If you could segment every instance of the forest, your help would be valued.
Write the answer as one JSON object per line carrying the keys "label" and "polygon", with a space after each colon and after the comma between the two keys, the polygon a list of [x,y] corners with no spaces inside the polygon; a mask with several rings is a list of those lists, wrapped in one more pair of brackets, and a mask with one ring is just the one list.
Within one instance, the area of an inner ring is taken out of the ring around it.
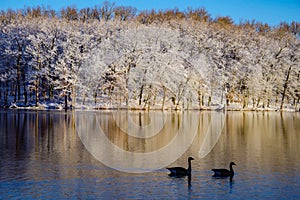
{"label": "forest", "polygon": [[30,7],[19,10],[0,10],[0,108],[63,109],[115,109],[119,108],[130,109],[180,109],[215,109],[242,110],[287,110],[300,111],[300,22],[284,23],[274,26],[254,21],[243,21],[236,23],[228,16],[212,18],[205,8],[188,8],[183,11],[176,9],[138,11],[135,7],[118,6],[114,3],[106,1],[101,5],[89,8],[78,9],[72,6],[56,11],[50,8],[40,7]]}

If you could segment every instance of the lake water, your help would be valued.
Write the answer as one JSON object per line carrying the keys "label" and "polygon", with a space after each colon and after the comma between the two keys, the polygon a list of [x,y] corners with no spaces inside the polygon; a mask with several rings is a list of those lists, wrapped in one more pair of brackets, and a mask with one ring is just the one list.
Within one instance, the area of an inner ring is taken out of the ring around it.
{"label": "lake water", "polygon": [[[278,112],[188,112],[180,113],[176,112],[100,111],[81,111],[73,112],[45,111],[13,111],[0,111],[0,199],[136,199],[300,199],[300,113]],[[190,155],[196,159],[192,163],[192,179],[189,185],[187,178],[174,178],[168,176],[168,170],[164,167],[180,166],[187,167],[187,159]],[[232,181],[227,178],[218,179],[212,177],[212,168],[228,168],[229,161],[233,161],[238,165],[234,166],[235,174]]]}

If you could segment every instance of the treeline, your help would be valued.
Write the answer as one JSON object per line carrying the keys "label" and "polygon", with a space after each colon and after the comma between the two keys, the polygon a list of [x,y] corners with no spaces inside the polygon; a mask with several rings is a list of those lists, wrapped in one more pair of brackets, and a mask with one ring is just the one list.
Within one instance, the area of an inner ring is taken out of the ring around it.
{"label": "treeline", "polygon": [[288,32],[295,35],[300,34],[300,23],[295,21],[290,23],[282,22],[276,26],[271,26],[266,23],[258,22],[254,20],[250,21],[248,20],[239,22],[238,24],[234,23],[233,19],[227,16],[212,18],[205,8],[188,8],[184,11],[180,11],[179,9],[159,10],[150,10],[138,11],[135,7],[127,6],[117,6],[114,2],[105,1],[102,5],[91,8],[86,8],[78,9],[74,6],[69,6],[58,11],[52,9],[48,7],[41,6],[33,7],[29,7],[19,10],[14,10],[10,9],[1,11],[0,16],[0,21],[2,25],[13,23],[22,19],[45,18],[57,18],[68,21],[79,21],[85,23],[91,22],[95,20],[99,21],[104,20],[106,21],[111,20],[118,20],[122,21],[135,20],[142,24],[147,24],[147,25],[167,22],[171,20],[189,20],[209,23],[218,25],[229,28],[252,28],[261,33],[267,33],[274,29],[280,32]]}

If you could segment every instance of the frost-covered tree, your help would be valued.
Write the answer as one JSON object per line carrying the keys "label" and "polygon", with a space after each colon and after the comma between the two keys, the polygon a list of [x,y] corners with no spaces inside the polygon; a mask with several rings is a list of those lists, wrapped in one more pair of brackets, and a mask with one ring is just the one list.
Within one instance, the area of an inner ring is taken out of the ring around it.
{"label": "frost-covered tree", "polygon": [[[185,96],[188,91],[193,89],[190,85],[191,76],[201,67],[202,61],[199,54],[196,50],[191,39],[187,36],[180,35],[180,31],[162,27],[135,26],[130,22],[127,27],[117,28],[113,31],[113,35],[109,37],[103,42],[98,51],[94,53],[93,62],[89,63],[89,67],[85,67],[87,71],[90,67],[94,70],[98,66],[98,71],[103,73],[99,81],[99,88],[103,88],[104,91],[108,91],[109,98],[120,99],[122,97],[126,106],[138,104],[138,106],[154,106],[157,101],[157,94],[162,93],[163,105],[165,104],[166,94],[175,107],[187,100]],[[113,93],[117,96],[112,97]]]}
{"label": "frost-covered tree", "polygon": [[245,109],[270,108],[274,109],[297,107],[299,100],[299,22],[294,22],[290,24],[284,23],[274,27],[259,22],[251,21],[242,22],[237,25],[227,16],[213,19],[204,8],[196,9],[189,8],[184,13],[178,9],[159,11],[154,10],[137,12],[136,8],[119,6],[106,0],[102,5],[80,9],[70,6],[57,12],[43,7],[29,8],[21,10],[9,10],[0,12],[0,83],[0,97],[1,105],[9,106],[14,103],[32,105],[55,103],[62,105],[66,108],[78,105],[86,105],[114,107],[155,108],[203,108],[227,103],[228,106],[238,106]]}
{"label": "frost-covered tree", "polygon": [[19,101],[24,94],[25,102],[27,102],[26,77],[26,62],[27,58],[26,51],[26,47],[28,44],[28,40],[27,38],[29,30],[28,29],[29,24],[25,23],[19,24],[10,24],[4,27],[1,32],[2,38],[1,46],[2,52],[2,57],[1,61],[3,68],[7,68],[5,69],[3,77],[5,77],[6,86],[7,88],[10,82],[10,94],[14,96],[14,102]]}
{"label": "frost-covered tree", "polygon": [[[55,71],[55,65],[57,61],[59,53],[58,38],[59,40],[60,33],[53,22],[52,20],[51,23],[47,20],[40,20],[31,27],[32,29],[29,36],[30,44],[26,51],[31,55],[30,67],[31,66],[32,73],[29,74],[31,78],[29,85],[30,93],[34,95],[36,107],[38,104],[40,99],[45,100],[49,100],[53,99],[55,94],[54,87],[54,82],[58,79]],[[48,25],[51,24],[51,26]]]}
{"label": "frost-covered tree", "polygon": [[[81,83],[78,83],[78,77],[79,71],[82,66],[83,62],[87,59],[88,55],[101,41],[101,36],[97,34],[97,29],[95,25],[89,24],[82,25],[77,22],[70,22],[66,24],[62,23],[61,25],[65,27],[60,31],[59,50],[62,52],[58,55],[56,63],[52,64],[55,68],[55,72],[58,78],[54,85],[54,89],[58,91],[60,96],[64,98],[65,108],[67,110],[69,100],[72,107],[75,102],[76,96],[76,86]],[[65,28],[66,25],[69,28]]]}

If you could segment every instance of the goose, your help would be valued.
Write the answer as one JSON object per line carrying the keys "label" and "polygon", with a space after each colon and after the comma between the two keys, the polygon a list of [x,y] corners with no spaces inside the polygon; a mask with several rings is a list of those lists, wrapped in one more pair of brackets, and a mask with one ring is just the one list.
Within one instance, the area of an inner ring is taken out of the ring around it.
{"label": "goose", "polygon": [[179,177],[190,176],[191,174],[191,160],[194,160],[194,158],[190,157],[188,159],[188,167],[187,169],[182,167],[175,167],[167,168],[170,172],[169,176]]}
{"label": "goose", "polygon": [[230,170],[226,169],[212,169],[212,170],[214,173],[213,177],[230,177],[228,176],[232,177],[234,176],[234,172],[232,166],[237,164],[233,163],[235,162],[230,162],[229,166]]}

